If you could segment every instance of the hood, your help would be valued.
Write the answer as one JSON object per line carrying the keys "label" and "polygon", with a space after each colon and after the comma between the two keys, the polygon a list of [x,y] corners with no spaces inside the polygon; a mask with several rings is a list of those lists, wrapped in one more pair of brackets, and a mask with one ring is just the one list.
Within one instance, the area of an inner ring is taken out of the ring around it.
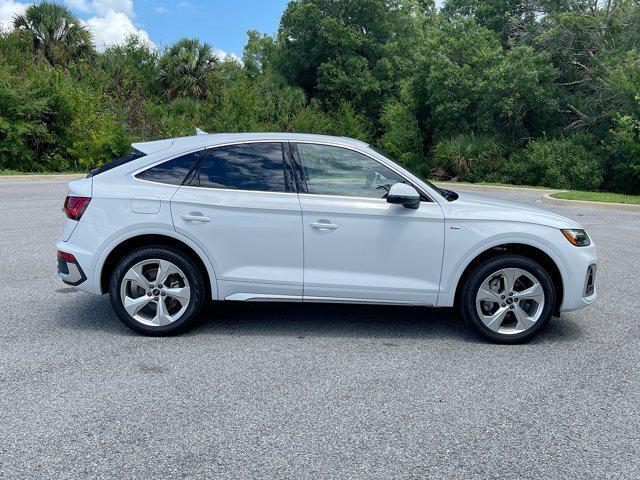
{"label": "hood", "polygon": [[447,219],[497,220],[521,222],[548,226],[554,228],[582,228],[578,223],[563,216],[530,206],[482,195],[478,195],[464,192],[456,192],[460,197],[447,205]]}

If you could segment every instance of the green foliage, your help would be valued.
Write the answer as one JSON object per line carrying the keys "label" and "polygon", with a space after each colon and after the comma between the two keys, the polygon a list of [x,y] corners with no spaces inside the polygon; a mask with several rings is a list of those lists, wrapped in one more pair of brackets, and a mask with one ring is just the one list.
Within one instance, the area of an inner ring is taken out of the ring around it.
{"label": "green foliage", "polygon": [[411,67],[411,59],[421,35],[419,22],[424,17],[420,2],[397,0],[346,0],[342,1],[326,0],[296,0],[290,2],[283,14],[277,40],[278,51],[275,62],[278,70],[289,82],[302,88],[310,96],[315,96],[332,107],[347,101],[357,109],[366,113],[370,120],[376,120],[382,106],[397,88],[399,80],[408,74]]}
{"label": "green foliage", "polygon": [[510,160],[503,167],[503,173],[507,182],[528,185],[537,185],[555,188],[583,190],[590,190],[597,189],[602,181],[598,160],[594,154],[569,139],[549,140],[541,139],[532,142],[525,148],[512,156]]}
{"label": "green foliage", "polygon": [[49,146],[52,142],[52,136],[46,127],[46,123],[50,110],[50,99],[48,93],[42,89],[32,81],[14,76],[3,66],[0,70],[0,168],[28,171],[33,169],[35,161],[43,146]]}
{"label": "green foliage", "polygon": [[200,99],[206,98],[208,94],[207,84],[208,76],[217,60],[210,45],[206,43],[202,43],[197,39],[184,38],[171,45],[160,58],[158,63],[159,71],[159,80],[168,98],[175,98],[181,96],[189,96]]}
{"label": "green foliage", "polygon": [[85,27],[62,5],[45,1],[30,5],[12,32],[0,33],[0,169],[8,171],[88,170],[128,151],[131,142],[193,134],[196,126],[210,132],[287,131],[343,135],[368,141],[419,174],[471,181],[495,181],[640,193],[640,77],[640,3],[629,0],[594,1],[581,0],[447,0],[439,13],[432,0],[291,0],[284,11],[277,35],[272,36],[249,30],[242,61],[215,58],[213,47],[196,39],[183,39],[159,52],[135,37],[96,53]]}
{"label": "green foliage", "polygon": [[427,166],[424,161],[423,150],[423,144],[420,130],[416,116],[405,103],[399,101],[388,104],[384,109],[381,118],[381,122],[383,133],[377,144],[391,157],[403,164],[417,173],[425,175],[428,174]]}
{"label": "green foliage", "polygon": [[467,182],[477,182],[487,178],[490,173],[495,170],[502,153],[502,147],[494,136],[470,134],[460,134],[450,138],[444,139],[437,144],[434,150],[433,155],[435,166],[445,172],[447,177]]}
{"label": "green foliage", "polygon": [[623,116],[617,121],[617,125],[612,129],[605,143],[605,150],[607,158],[609,177],[606,187],[612,191],[640,195],[640,121],[629,116]]}
{"label": "green foliage", "polygon": [[51,65],[66,65],[73,60],[83,58],[91,58],[95,53],[88,30],[83,26],[81,21],[65,7],[57,3],[45,1],[38,4],[31,4],[26,10],[24,14],[16,16],[13,27],[20,30],[32,40],[35,51],[46,61]]}
{"label": "green foliage", "polygon": [[505,52],[498,39],[494,33],[470,20],[459,20],[451,21],[443,19],[430,28],[424,50],[411,82],[419,123],[429,139],[436,139],[464,132],[478,132],[501,136],[510,142],[516,144],[543,131],[557,110],[553,80],[556,73],[545,53],[536,53],[531,47],[521,46]]}

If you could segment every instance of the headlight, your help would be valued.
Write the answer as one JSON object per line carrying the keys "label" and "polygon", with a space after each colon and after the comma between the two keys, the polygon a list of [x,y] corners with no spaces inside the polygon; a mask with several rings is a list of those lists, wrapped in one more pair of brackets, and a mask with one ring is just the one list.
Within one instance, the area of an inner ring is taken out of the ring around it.
{"label": "headlight", "polygon": [[590,239],[585,230],[579,229],[562,229],[561,231],[563,234],[573,245],[581,247],[590,245]]}

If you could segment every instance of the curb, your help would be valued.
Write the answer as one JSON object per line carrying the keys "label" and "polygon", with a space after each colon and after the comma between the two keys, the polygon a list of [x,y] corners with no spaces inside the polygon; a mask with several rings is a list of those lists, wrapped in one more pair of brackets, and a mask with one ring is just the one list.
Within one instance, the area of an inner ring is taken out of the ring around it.
{"label": "curb", "polygon": [[72,180],[86,177],[86,174],[34,174],[32,175],[0,175],[0,182],[28,181],[33,180]]}
{"label": "curb", "polygon": [[590,208],[611,209],[622,210],[627,211],[640,212],[640,205],[617,203],[591,201],[564,199],[556,198],[551,196],[551,194],[556,192],[550,192],[552,193],[547,193],[542,196],[542,200],[547,203],[565,206],[574,206]]}

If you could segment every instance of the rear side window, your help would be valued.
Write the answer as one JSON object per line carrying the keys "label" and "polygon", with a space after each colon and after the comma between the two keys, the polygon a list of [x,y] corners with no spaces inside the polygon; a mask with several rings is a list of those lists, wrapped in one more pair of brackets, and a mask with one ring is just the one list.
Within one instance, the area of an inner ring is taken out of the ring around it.
{"label": "rear side window", "polygon": [[153,182],[174,185],[182,185],[186,177],[196,164],[199,158],[200,152],[194,152],[162,163],[146,170],[136,175],[137,178]]}
{"label": "rear side window", "polygon": [[131,153],[125,156],[116,159],[101,166],[97,168],[92,170],[88,173],[86,178],[89,178],[105,172],[129,162],[142,157],[146,155],[143,152],[133,149]]}
{"label": "rear side window", "polygon": [[285,165],[283,155],[283,148],[281,143],[251,143],[219,147],[211,149],[206,157],[201,163],[190,184],[197,187],[259,191],[276,192],[283,192],[287,191],[285,179]]}

